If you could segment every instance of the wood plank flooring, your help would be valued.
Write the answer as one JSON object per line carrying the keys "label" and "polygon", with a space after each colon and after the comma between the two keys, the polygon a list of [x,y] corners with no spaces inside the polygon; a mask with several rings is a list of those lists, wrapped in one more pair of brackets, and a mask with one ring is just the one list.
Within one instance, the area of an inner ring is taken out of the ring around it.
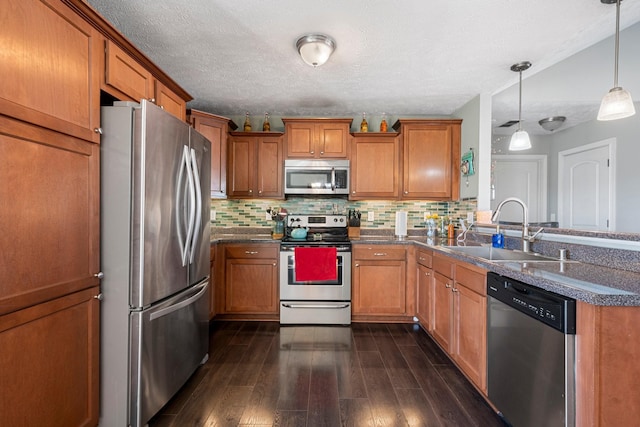
{"label": "wood plank flooring", "polygon": [[437,426],[461,426],[502,427],[506,426],[427,334],[415,324],[353,324],[349,327],[333,326],[281,326],[276,322],[213,322],[211,326],[210,357],[181,390],[149,423],[149,427],[218,426]]}

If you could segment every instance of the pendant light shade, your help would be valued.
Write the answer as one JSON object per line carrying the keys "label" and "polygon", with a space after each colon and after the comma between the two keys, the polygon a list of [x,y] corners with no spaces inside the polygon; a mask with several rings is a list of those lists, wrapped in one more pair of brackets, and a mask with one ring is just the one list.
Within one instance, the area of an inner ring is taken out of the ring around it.
{"label": "pendant light shade", "polygon": [[529,149],[531,148],[531,144],[529,136],[527,132],[523,130],[521,125],[522,121],[521,115],[522,97],[522,71],[526,70],[531,67],[531,62],[525,61],[511,66],[511,70],[519,73],[519,107],[518,126],[518,130],[512,135],[509,146],[509,151],[519,151]]}
{"label": "pendant light shade", "polygon": [[614,85],[614,87],[603,97],[598,114],[597,119],[601,121],[615,120],[625,118],[635,114],[635,109],[632,98],[629,92],[618,86],[618,73],[619,51],[619,36],[620,4],[621,0],[600,0],[605,4],[616,4],[616,20],[615,43]]}
{"label": "pendant light shade", "polygon": [[296,46],[301,57],[305,63],[314,67],[322,65],[329,59],[335,49],[336,45],[335,41],[331,37],[321,34],[310,34],[301,37],[296,41]]}

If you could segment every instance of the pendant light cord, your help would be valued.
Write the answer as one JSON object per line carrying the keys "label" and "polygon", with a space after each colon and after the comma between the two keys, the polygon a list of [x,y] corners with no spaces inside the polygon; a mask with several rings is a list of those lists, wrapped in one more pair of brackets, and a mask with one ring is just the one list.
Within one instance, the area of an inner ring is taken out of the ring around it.
{"label": "pendant light cord", "polygon": [[522,70],[520,70],[519,73],[519,114],[518,127],[518,131],[522,131],[521,121],[522,123],[521,116],[522,96]]}
{"label": "pendant light cord", "polygon": [[620,18],[620,0],[616,0],[616,21],[615,44],[615,53],[614,76],[614,88],[618,88],[618,73],[619,51],[619,36],[620,30],[619,32]]}

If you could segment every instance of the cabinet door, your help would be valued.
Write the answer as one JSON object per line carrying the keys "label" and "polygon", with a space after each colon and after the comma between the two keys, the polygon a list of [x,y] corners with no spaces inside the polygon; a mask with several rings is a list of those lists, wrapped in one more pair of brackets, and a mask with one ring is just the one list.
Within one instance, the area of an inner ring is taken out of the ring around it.
{"label": "cabinet door", "polygon": [[0,209],[0,245],[2,256],[0,271],[0,315],[56,298],[72,292],[99,285],[95,276],[99,271],[99,227],[100,221],[99,188],[99,145],[0,116],[0,158],[2,162],[0,169]]}
{"label": "cabinet door", "polygon": [[217,286],[216,281],[216,265],[215,260],[216,256],[217,244],[212,244],[210,250],[210,297],[209,320],[210,320],[215,316],[216,312],[216,291]]}
{"label": "cabinet door", "polygon": [[481,390],[486,391],[486,297],[476,293],[459,283],[456,283],[455,292],[455,305],[454,312],[456,329],[454,333],[456,338],[455,343],[454,359],[460,367]]}
{"label": "cabinet door", "polygon": [[317,151],[317,157],[322,158],[347,158],[347,152],[349,133],[349,125],[345,123],[326,123],[322,124],[318,124],[316,129],[318,142]]}
{"label": "cabinet door", "polygon": [[186,120],[186,101],[159,81],[155,80],[155,94],[156,104],[166,111],[184,121]]}
{"label": "cabinet door", "polygon": [[382,134],[373,135],[361,134],[354,134],[351,144],[350,156],[351,160],[350,178],[351,182],[350,186],[351,190],[349,198],[353,200],[364,199],[396,199],[399,195],[399,178],[400,152],[399,139],[394,135],[390,136]]}
{"label": "cabinet door", "polygon": [[263,137],[258,140],[257,145],[257,163],[258,167],[257,180],[257,196],[269,198],[283,198],[283,167],[283,145],[281,137]]}
{"label": "cabinet door", "polygon": [[432,269],[419,264],[417,268],[417,317],[420,322],[427,331],[431,331],[432,330],[433,300],[433,273]]}
{"label": "cabinet door", "polygon": [[142,99],[155,100],[155,96],[154,79],[150,72],[118,46],[110,40],[106,40],[105,84],[109,87],[114,88],[134,101],[139,103]]}
{"label": "cabinet door", "polygon": [[286,123],[285,128],[285,133],[287,136],[287,158],[311,158],[316,157],[316,142],[315,125],[312,123],[304,122],[302,123]]}
{"label": "cabinet door", "polygon": [[278,310],[277,289],[278,291],[277,263],[275,259],[246,259],[227,259],[225,270],[225,291],[226,297],[225,312],[230,313],[259,314],[276,314]]}
{"label": "cabinet door", "polygon": [[256,178],[256,167],[255,138],[249,137],[232,137],[229,139],[228,184],[228,193],[229,197],[254,197],[254,185]]}
{"label": "cabinet door", "polygon": [[100,57],[102,52],[97,31],[90,25],[61,2],[44,1],[3,0],[0,21],[2,32],[0,39],[0,50],[2,57],[0,71],[3,81],[0,85],[0,114],[13,117],[86,140],[99,142],[99,135],[93,130],[99,127],[100,83]]}
{"label": "cabinet door", "polygon": [[94,298],[100,291],[95,287],[0,317],[0,382],[2,389],[0,396],[0,426],[44,426],[49,425],[72,426],[94,426],[98,425],[99,397],[99,300]]}
{"label": "cabinet door", "polygon": [[190,120],[194,128],[211,142],[211,198],[226,198],[227,164],[227,135],[229,119],[198,111],[192,110],[190,114]]}
{"label": "cabinet door", "polygon": [[355,260],[353,274],[353,314],[387,314],[392,315],[406,313],[406,265],[405,261],[392,260],[388,261]]}
{"label": "cabinet door", "polygon": [[452,293],[453,284],[452,280],[436,272],[434,275],[434,311],[432,319],[433,323],[432,328],[433,336],[447,352],[452,353],[452,342],[453,338],[452,334],[453,318],[452,314],[453,302],[453,291]]}

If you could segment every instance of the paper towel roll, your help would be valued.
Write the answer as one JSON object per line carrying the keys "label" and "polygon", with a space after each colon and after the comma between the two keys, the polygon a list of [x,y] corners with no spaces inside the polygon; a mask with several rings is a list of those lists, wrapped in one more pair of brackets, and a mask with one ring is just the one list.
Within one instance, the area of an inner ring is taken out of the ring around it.
{"label": "paper towel roll", "polygon": [[397,211],[395,219],[395,235],[399,237],[407,237],[407,211]]}

